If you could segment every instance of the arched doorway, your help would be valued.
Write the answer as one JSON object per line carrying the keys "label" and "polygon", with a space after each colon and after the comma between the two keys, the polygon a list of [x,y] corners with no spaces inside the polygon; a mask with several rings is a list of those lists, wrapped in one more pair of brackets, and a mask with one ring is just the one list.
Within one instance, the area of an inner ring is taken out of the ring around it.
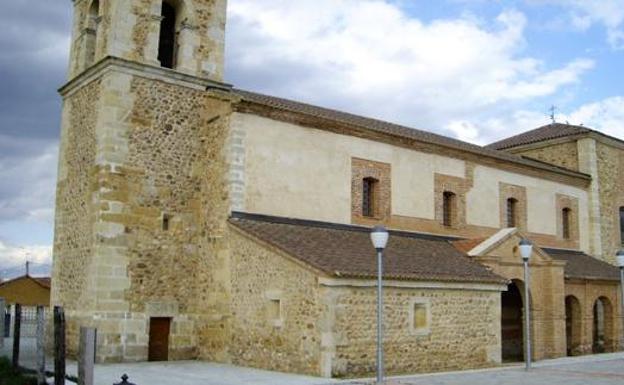
{"label": "arched doorway", "polygon": [[523,301],[521,292],[519,286],[513,281],[508,287],[507,292],[502,292],[501,305],[502,305],[501,318],[502,356],[503,362],[516,362],[524,360],[523,325]]}
{"label": "arched doorway", "polygon": [[581,335],[582,331],[581,322],[582,318],[580,302],[575,296],[570,295],[565,298],[566,330],[567,351],[567,355],[570,356],[578,355],[582,354],[581,347]]}
{"label": "arched doorway", "polygon": [[592,353],[601,353],[613,351],[613,310],[610,301],[604,297],[600,297],[595,302],[593,308],[593,333]]}

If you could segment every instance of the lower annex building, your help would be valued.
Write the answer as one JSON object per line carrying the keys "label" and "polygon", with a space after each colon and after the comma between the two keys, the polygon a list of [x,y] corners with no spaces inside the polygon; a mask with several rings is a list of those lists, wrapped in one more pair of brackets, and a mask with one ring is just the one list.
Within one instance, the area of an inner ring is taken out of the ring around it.
{"label": "lower annex building", "polygon": [[484,148],[420,130],[233,88],[223,82],[223,55],[226,12],[226,0],[76,0],[68,83],[62,87],[63,113],[56,211],[52,303],[66,308],[70,352],[76,352],[79,326],[98,327],[97,357],[101,362],[198,359],[329,377],[363,375],[375,371],[375,255],[367,235],[371,225],[384,224],[393,231],[385,259],[385,354],[387,371],[397,373],[485,367],[522,359],[523,272],[517,246],[521,238],[532,239],[531,325],[535,359],[623,349],[618,271],[612,264],[621,245],[624,198],[624,141],[581,127],[553,124]]}

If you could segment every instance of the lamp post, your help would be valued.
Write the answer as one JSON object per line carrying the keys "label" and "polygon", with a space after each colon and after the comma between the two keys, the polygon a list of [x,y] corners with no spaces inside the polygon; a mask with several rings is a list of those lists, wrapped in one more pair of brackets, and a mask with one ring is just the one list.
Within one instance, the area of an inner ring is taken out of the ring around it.
{"label": "lamp post", "polygon": [[[623,322],[622,329],[622,333],[624,333],[624,250],[620,250],[616,255],[616,263],[620,270],[620,283],[622,292],[621,299],[621,315]],[[620,339],[624,341],[624,337]]]}
{"label": "lamp post", "polygon": [[530,324],[530,296],[529,292],[530,280],[530,275],[528,263],[532,253],[533,245],[528,239],[522,239],[519,244],[520,253],[523,260],[524,268],[525,292],[525,313],[525,343],[526,349],[525,367],[527,371],[531,369],[531,347]]}
{"label": "lamp post", "polygon": [[380,385],[383,383],[383,348],[382,344],[383,336],[383,289],[382,285],[383,267],[382,261],[383,257],[383,252],[386,247],[388,241],[389,235],[388,231],[383,226],[376,226],[372,231],[370,235],[373,245],[377,252],[378,275],[377,292],[377,384]]}

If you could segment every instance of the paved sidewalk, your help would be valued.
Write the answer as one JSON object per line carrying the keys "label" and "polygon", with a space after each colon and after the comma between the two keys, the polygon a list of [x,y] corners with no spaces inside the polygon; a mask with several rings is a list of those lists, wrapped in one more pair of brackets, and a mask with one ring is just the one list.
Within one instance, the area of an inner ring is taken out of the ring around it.
{"label": "paved sidewalk", "polygon": [[[530,372],[526,372],[523,364],[491,369],[447,373],[429,374],[410,376],[390,377],[387,381],[387,385],[465,385],[469,384],[484,385],[540,385],[544,384],[555,385],[607,385],[624,384],[624,352],[607,354],[576,357],[571,357],[542,361],[534,364]],[[350,385],[371,384],[372,380],[358,380],[349,382],[344,382],[340,385]]]}
{"label": "paved sidewalk", "polygon": [[[556,385],[584,385],[588,384],[607,385],[624,384],[624,353],[608,354],[565,358],[543,361],[534,364],[534,369],[527,374],[522,365],[507,366],[500,368],[459,372],[390,377],[386,384],[399,385],[464,385],[468,384],[485,385],[539,385],[543,384]],[[130,381],[138,385],[300,385],[357,385],[374,383],[371,379],[338,381],[315,377],[294,375],[206,362],[190,361],[180,362],[96,365],[95,374],[96,378],[95,385],[110,385],[119,381],[121,375],[127,373],[130,377]],[[22,365],[29,366],[29,362],[34,358],[32,354],[34,341],[26,340],[21,361]],[[75,363],[68,363],[67,373],[76,374],[77,370]],[[10,340],[5,340],[8,344],[2,353],[10,356]],[[52,360],[48,359],[47,365],[51,366]]]}

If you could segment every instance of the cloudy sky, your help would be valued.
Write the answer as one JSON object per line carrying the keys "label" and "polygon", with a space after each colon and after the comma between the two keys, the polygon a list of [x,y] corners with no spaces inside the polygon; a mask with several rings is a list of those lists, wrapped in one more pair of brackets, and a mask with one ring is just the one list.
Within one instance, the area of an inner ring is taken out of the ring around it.
{"label": "cloudy sky", "polygon": [[[227,43],[227,81],[243,88],[295,99],[396,122],[482,144],[548,123],[548,108],[557,106],[557,121],[586,125],[624,138],[624,0],[229,0]],[[15,0],[5,2],[0,18],[4,33],[0,34],[0,240],[0,277],[19,273],[24,260],[33,260],[40,272],[50,263],[53,232],[53,210],[60,114],[60,99],[55,90],[64,83],[70,39],[71,1]]]}

